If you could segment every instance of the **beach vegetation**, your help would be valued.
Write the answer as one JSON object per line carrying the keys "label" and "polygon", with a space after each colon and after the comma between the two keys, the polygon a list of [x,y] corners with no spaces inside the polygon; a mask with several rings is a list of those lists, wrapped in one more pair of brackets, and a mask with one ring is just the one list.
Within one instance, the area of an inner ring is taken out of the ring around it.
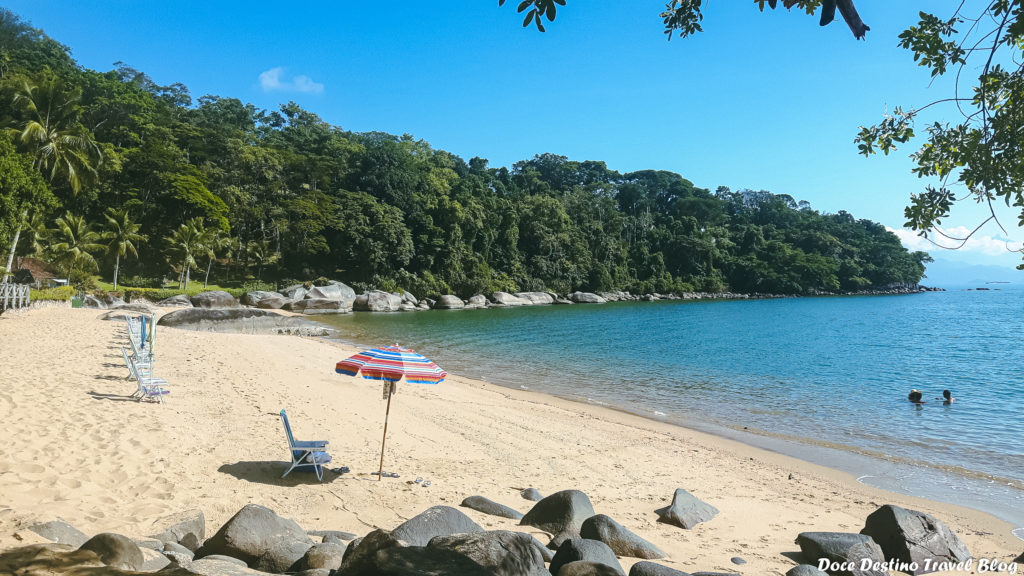
{"label": "beach vegetation", "polygon": [[69,286],[61,286],[43,289],[30,289],[30,300],[35,301],[69,301],[77,292],[76,288]]}
{"label": "beach vegetation", "polygon": [[[547,152],[505,167],[491,167],[485,158],[462,158],[409,135],[347,131],[290,101],[268,111],[230,97],[207,95],[194,99],[183,84],[159,85],[141,71],[120,63],[104,73],[75,65],[68,49],[0,8],[0,36],[10,43],[0,82],[0,163],[11,171],[0,171],[0,245],[13,247],[17,256],[35,254],[61,265],[80,286],[99,278],[128,293],[162,300],[168,277],[176,293],[227,286],[229,292],[247,286],[278,287],[315,279],[341,280],[358,289],[407,290],[418,297],[463,296],[496,291],[577,291],[686,292],[696,290],[803,294],[880,288],[892,283],[917,283],[929,256],[907,251],[885,226],[848,215],[822,213],[788,196],[757,190],[703,189],[676,173],[660,170],[619,172],[600,161],[579,161]],[[37,111],[47,100],[60,109],[59,121],[46,132],[55,146],[21,136],[32,120],[29,99]],[[117,219],[121,240],[113,239],[111,218]],[[106,229],[106,238],[86,234]]]}

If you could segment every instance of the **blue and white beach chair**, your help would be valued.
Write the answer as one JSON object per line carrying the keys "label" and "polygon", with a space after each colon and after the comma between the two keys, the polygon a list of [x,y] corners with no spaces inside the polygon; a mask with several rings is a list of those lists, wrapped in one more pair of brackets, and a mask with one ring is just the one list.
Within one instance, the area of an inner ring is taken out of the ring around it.
{"label": "blue and white beach chair", "polygon": [[323,471],[323,466],[331,462],[331,456],[325,450],[329,441],[296,441],[293,435],[286,412],[283,408],[280,414],[286,434],[292,461],[291,465],[281,478],[285,478],[293,469],[301,467],[313,467],[318,479],[322,483]]}
{"label": "blue and white beach chair", "polygon": [[132,377],[136,380],[138,387],[136,391],[131,396],[139,400],[154,400],[163,404],[163,397],[171,393],[165,386],[169,385],[166,380],[153,377],[151,374],[147,375],[140,373],[134,358],[129,356],[126,349],[122,347],[122,354]]}

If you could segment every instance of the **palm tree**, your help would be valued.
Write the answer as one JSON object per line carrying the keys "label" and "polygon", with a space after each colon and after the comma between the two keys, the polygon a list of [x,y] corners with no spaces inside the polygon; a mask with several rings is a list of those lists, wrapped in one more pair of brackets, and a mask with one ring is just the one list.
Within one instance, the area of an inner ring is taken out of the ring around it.
{"label": "palm tree", "polygon": [[92,253],[101,251],[104,247],[99,241],[101,236],[91,229],[91,225],[83,217],[67,212],[64,216],[56,220],[56,227],[50,234],[51,242],[48,249],[59,260],[67,263],[67,273],[69,284],[74,270],[78,265],[95,267],[96,261]]}
{"label": "palm tree", "polygon": [[203,236],[201,242],[203,250],[208,258],[208,262],[204,279],[204,290],[208,285],[208,279],[212,265],[217,253],[223,250],[229,251],[232,243],[230,238],[224,235],[220,229],[216,228],[210,228],[203,231]]}
{"label": "palm tree", "polygon": [[202,242],[205,231],[201,218],[194,218],[187,221],[177,228],[165,239],[170,246],[169,250],[175,262],[181,262],[181,271],[179,277],[179,289],[182,285],[184,280],[184,289],[187,290],[191,269],[197,267],[196,256],[202,252],[203,248]]}
{"label": "palm tree", "polygon": [[34,157],[33,166],[52,181],[59,175],[65,178],[75,195],[79,191],[87,175],[96,175],[96,167],[103,156],[90,131],[79,122],[80,109],[79,105],[80,91],[67,91],[58,77],[51,73],[46,73],[40,82],[34,84],[27,79],[20,81],[11,102],[12,107],[18,110],[21,118],[15,122],[16,128],[8,129],[14,139],[29,151]]}
{"label": "palm tree", "polygon": [[103,234],[103,238],[110,241],[108,248],[111,253],[115,254],[115,268],[113,280],[113,289],[117,291],[120,257],[130,254],[138,258],[137,244],[147,239],[146,235],[138,233],[141,225],[133,221],[127,209],[120,209],[108,208],[105,216],[107,220],[107,231]]}

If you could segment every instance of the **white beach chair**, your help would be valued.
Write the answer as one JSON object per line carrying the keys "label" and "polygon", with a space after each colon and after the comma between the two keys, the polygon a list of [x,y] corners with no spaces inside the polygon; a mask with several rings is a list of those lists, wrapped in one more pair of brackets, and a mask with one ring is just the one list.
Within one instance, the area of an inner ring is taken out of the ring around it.
{"label": "white beach chair", "polygon": [[134,358],[130,357],[126,349],[122,347],[122,354],[132,377],[136,380],[138,387],[136,391],[131,396],[140,401],[144,399],[149,400],[155,399],[158,403],[163,403],[163,398],[171,392],[164,387],[169,384],[166,380],[148,375],[140,374]]}
{"label": "white beach chair", "polygon": [[331,462],[331,456],[325,450],[329,441],[298,441],[294,439],[288,418],[283,408],[280,414],[286,434],[292,461],[291,465],[281,477],[285,478],[293,469],[300,467],[313,467],[318,479],[322,483],[323,471],[323,466]]}

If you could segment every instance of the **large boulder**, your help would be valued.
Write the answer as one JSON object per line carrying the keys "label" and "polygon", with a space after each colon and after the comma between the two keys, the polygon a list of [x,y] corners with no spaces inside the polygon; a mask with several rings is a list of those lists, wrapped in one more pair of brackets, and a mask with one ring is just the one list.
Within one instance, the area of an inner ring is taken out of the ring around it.
{"label": "large boulder", "polygon": [[412,546],[426,546],[432,538],[445,535],[482,532],[484,530],[463,513],[455,508],[447,506],[434,506],[417,515],[400,525],[391,532],[392,536],[407,543]]}
{"label": "large boulder", "polygon": [[427,547],[447,549],[466,556],[481,565],[494,570],[495,576],[550,576],[545,565],[545,550],[540,542],[528,534],[503,530],[496,530],[478,533],[439,536],[430,540]]}
{"label": "large boulder", "polygon": [[481,294],[477,294],[470,297],[466,304],[466,308],[479,309],[485,308],[489,305],[486,297]]}
{"label": "large boulder", "polygon": [[316,286],[310,289],[304,298],[313,298],[343,300],[351,302],[355,300],[356,294],[353,288],[343,283],[335,281],[331,281],[331,283],[325,286]]}
{"label": "large boulder", "polygon": [[7,575],[29,576],[73,573],[78,574],[118,574],[122,573],[105,566],[98,555],[93,551],[76,549],[65,544],[47,543],[8,549],[0,551],[0,574]]}
{"label": "large boulder", "polygon": [[160,307],[176,307],[189,308],[193,307],[191,300],[187,295],[183,294],[179,294],[159,301],[155,304]]}
{"label": "large boulder", "polygon": [[465,303],[458,297],[453,295],[441,295],[433,307],[435,309],[461,309],[465,307]]}
{"label": "large boulder", "polygon": [[126,570],[140,570],[146,560],[139,547],[130,539],[120,534],[108,533],[101,533],[91,538],[80,546],[79,550],[87,550],[96,553],[104,564],[112,568]]}
{"label": "large boulder", "polygon": [[241,303],[251,306],[257,306],[258,308],[260,302],[268,298],[275,298],[282,299],[286,298],[279,292],[265,291],[253,291],[244,294],[241,299]]}
{"label": "large boulder", "polygon": [[567,564],[563,564],[559,569],[557,576],[623,576],[623,572],[605,564],[597,562],[580,560],[571,562]]}
{"label": "large boulder", "polygon": [[257,308],[271,310],[283,309],[288,304],[293,301],[283,296],[277,297],[273,296],[271,297],[263,298],[256,304]]}
{"label": "large boulder", "polygon": [[536,488],[531,487],[521,490],[520,495],[525,499],[536,502],[543,499],[543,495]]}
{"label": "large boulder", "polygon": [[381,312],[388,312],[399,311],[401,306],[401,299],[389,293],[377,290],[373,290],[357,296],[354,301],[353,306],[354,310],[358,311]]}
{"label": "large boulder", "polygon": [[194,552],[205,539],[206,534],[205,514],[200,510],[194,509],[187,511],[173,514],[162,517],[153,522],[148,531],[153,533],[152,537],[166,544],[171,543],[179,544]]}
{"label": "large boulder", "polygon": [[522,299],[515,295],[506,292],[496,291],[491,294],[491,302],[497,306],[516,306],[529,305],[530,301]]}
{"label": "large boulder", "polygon": [[681,571],[656,563],[643,561],[635,564],[630,568],[629,576],[691,576],[691,574]]}
{"label": "large boulder", "polygon": [[28,530],[53,542],[79,547],[89,539],[86,535],[69,524],[61,520],[57,520],[48,522],[35,524],[29,527]]}
{"label": "large boulder", "polygon": [[555,302],[555,298],[552,294],[545,292],[517,292],[515,296],[533,305],[543,305],[552,304]]}
{"label": "large boulder", "polygon": [[335,572],[335,576],[494,576],[493,572],[461,554],[442,548],[416,547],[399,547],[395,546],[377,550],[373,555],[361,560],[358,564],[345,563],[340,570]]}
{"label": "large boulder", "polygon": [[325,327],[297,317],[288,317],[273,311],[247,308],[214,309],[190,308],[167,313],[159,319],[158,325],[198,331],[259,334],[285,334],[309,336],[323,336],[329,334],[329,330]]}
{"label": "large boulder", "polygon": [[577,291],[568,295],[570,301],[577,303],[606,303],[605,299],[595,294],[587,292],[582,292]]}
{"label": "large boulder", "polygon": [[109,307],[114,310],[129,312],[135,312],[143,314],[154,314],[154,309],[146,300],[138,300],[131,303],[112,306]]}
{"label": "large boulder", "polygon": [[314,543],[295,521],[281,517],[268,508],[250,503],[244,507],[223,525],[218,532],[208,539],[196,553],[197,558],[218,554],[240,559],[253,569],[280,573],[292,569]]}
{"label": "large boulder", "polygon": [[295,284],[297,285],[292,285],[280,290],[279,293],[289,300],[294,300],[303,299],[309,291],[303,284]]}
{"label": "large boulder", "polygon": [[293,301],[282,307],[285,309],[291,311],[308,315],[323,314],[342,314],[352,312],[352,301],[336,299],[314,298],[308,298],[301,300]]}
{"label": "large boulder", "polygon": [[255,570],[247,567],[244,563],[236,563],[228,560],[233,560],[227,557],[221,556],[215,558],[211,556],[194,561],[188,564],[187,569],[189,574],[198,574],[202,576],[266,576],[267,572]]}
{"label": "large boulder", "polygon": [[657,547],[629,530],[608,516],[600,514],[584,520],[580,532],[581,538],[597,540],[605,543],[614,551],[617,556],[622,556],[646,559],[657,559],[666,557]]}
{"label": "large boulder", "polygon": [[149,548],[139,547],[144,559],[142,566],[141,564],[139,571],[144,572],[156,572],[171,564],[170,558],[161,552]]}
{"label": "large boulder", "polygon": [[460,505],[486,514],[507,518],[518,520],[522,519],[524,515],[516,510],[509,507],[492,501],[482,496],[471,496],[464,499]]}
{"label": "large boulder", "polygon": [[711,519],[720,512],[714,507],[698,499],[684,489],[677,489],[673,496],[672,503],[667,507],[655,511],[659,516],[658,521],[678,526],[689,530],[700,523]]}
{"label": "large boulder", "polygon": [[915,565],[918,569],[908,571],[914,575],[937,571],[936,563],[960,563],[972,557],[966,546],[944,523],[928,514],[891,505],[884,505],[867,517],[865,526],[860,533],[871,537],[881,548],[886,560]]}
{"label": "large boulder", "polygon": [[378,551],[392,547],[403,547],[408,545],[396,538],[388,531],[377,529],[363,537],[352,540],[343,553],[342,566],[338,574],[346,576],[357,576],[365,572],[360,571],[372,562],[374,557]]}
{"label": "large boulder", "polygon": [[230,294],[224,291],[205,291],[190,298],[193,306],[199,308],[234,308],[239,306],[238,301]]}
{"label": "large boulder", "polygon": [[107,307],[106,303],[102,300],[92,295],[85,295],[83,298],[83,307],[91,309],[106,309]]}
{"label": "large boulder", "polygon": [[833,564],[826,571],[832,576],[888,576],[889,572],[881,567],[885,560],[882,550],[876,542],[866,535],[859,534],[828,532],[805,532],[798,535],[796,542],[800,547],[805,560],[815,565],[824,559]]}
{"label": "large boulder", "polygon": [[562,566],[577,561],[597,562],[615,569],[620,576],[625,574],[614,552],[605,544],[599,541],[580,538],[567,540],[559,547],[549,566],[550,573],[557,575]]}
{"label": "large boulder", "polygon": [[553,494],[537,502],[520,521],[520,525],[536,527],[548,533],[555,534],[567,531],[578,533],[584,520],[594,515],[594,510],[589,498],[584,492],[577,490],[564,490]]}
{"label": "large boulder", "polygon": [[805,564],[800,564],[787,571],[785,576],[828,576],[828,574],[813,565]]}

